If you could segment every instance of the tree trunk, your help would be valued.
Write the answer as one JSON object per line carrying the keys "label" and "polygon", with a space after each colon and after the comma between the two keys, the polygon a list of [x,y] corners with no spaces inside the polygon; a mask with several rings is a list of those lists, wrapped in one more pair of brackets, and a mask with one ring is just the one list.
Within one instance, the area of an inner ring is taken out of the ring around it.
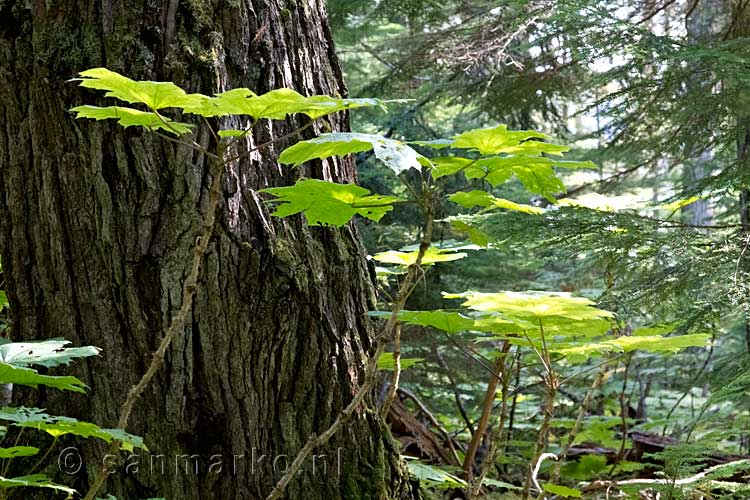
{"label": "tree trunk", "polygon": [[[38,403],[52,411],[111,426],[127,391],[145,369],[170,317],[178,307],[210,181],[204,156],[143,131],[124,130],[112,123],[73,120],[67,109],[100,98],[66,81],[82,70],[102,65],[137,79],[171,80],[191,91],[209,93],[244,86],[259,93],[287,86],[306,94],[346,94],[321,0],[216,0],[127,2],[76,0],[0,1],[0,179],[0,246],[15,339],[66,338],[78,345],[101,346],[102,357],[77,364],[75,370],[91,388],[88,398],[49,393]],[[373,297],[360,240],[354,228],[307,228],[300,219],[272,219],[256,189],[292,183],[301,173],[275,163],[281,144],[226,168],[218,223],[203,268],[189,326],[174,341],[164,366],[135,409],[130,431],[144,436],[151,452],[128,458],[109,479],[107,491],[124,500],[162,496],[170,500],[264,498],[311,433],[323,431],[355,393],[371,340],[366,314]],[[377,413],[362,411],[319,454],[289,486],[288,499],[410,499],[415,495],[398,458],[398,449]],[[351,182],[356,174],[351,161],[326,161],[311,167],[306,176]],[[99,466],[104,447],[87,443],[82,449],[85,465],[71,481],[82,490]],[[244,149],[290,131],[295,124],[261,122]],[[324,120],[324,128],[346,129],[346,115]],[[203,125],[195,140],[210,145],[211,136]],[[221,125],[243,126],[226,120]]]}

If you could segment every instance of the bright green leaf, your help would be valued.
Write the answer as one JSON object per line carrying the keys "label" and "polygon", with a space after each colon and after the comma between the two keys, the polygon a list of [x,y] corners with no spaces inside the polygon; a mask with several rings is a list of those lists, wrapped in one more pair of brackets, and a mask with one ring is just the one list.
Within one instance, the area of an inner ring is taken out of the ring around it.
{"label": "bright green leaf", "polygon": [[671,212],[674,212],[691,204],[702,199],[702,196],[693,196],[685,199],[681,199],[671,203],[661,205],[661,208]]}
{"label": "bright green leaf", "polygon": [[434,466],[420,462],[411,460],[407,462],[409,471],[427,487],[444,488],[462,488],[466,485],[465,481],[457,477]]}
{"label": "bright green leaf", "polygon": [[227,130],[222,130],[218,131],[218,135],[223,138],[230,137],[239,137],[248,134],[248,130],[226,129]]}
{"label": "bright green leaf", "polygon": [[614,315],[610,312],[595,308],[592,301],[583,297],[575,297],[565,293],[541,292],[519,292],[505,291],[496,293],[468,292],[464,294],[447,295],[451,298],[465,298],[464,306],[479,311],[499,312],[511,316],[527,319],[539,319],[555,317],[581,321],[591,319],[610,318]]}
{"label": "bright green leaf", "polygon": [[451,156],[445,157],[432,158],[430,161],[432,165],[432,175],[434,179],[437,179],[445,176],[454,174],[462,170],[475,163],[475,160],[460,157]]}
{"label": "bright green leaf", "polygon": [[146,112],[130,108],[117,106],[102,107],[85,105],[72,108],[71,111],[76,112],[76,119],[87,118],[97,120],[112,119],[116,119],[120,125],[126,128],[132,126],[141,126],[151,130],[163,130],[170,133],[178,135],[189,133],[191,129],[192,125],[173,121],[167,118],[163,117],[161,119],[152,112]]}
{"label": "bright green leaf", "polygon": [[569,497],[580,498],[582,495],[581,491],[561,485],[545,484],[544,483],[543,488],[546,492],[565,497]]}
{"label": "bright green leaf", "polygon": [[468,236],[471,242],[481,247],[487,247],[490,243],[490,236],[485,232],[460,220],[454,219],[450,221],[451,225],[456,231],[466,233]]}
{"label": "bright green leaf", "polygon": [[136,81],[105,68],[95,68],[78,73],[82,77],[75,80],[83,87],[107,91],[105,96],[115,98],[132,104],[141,103],[154,110],[170,107],[181,107],[199,102],[208,97],[197,94],[188,95],[181,88],[170,82]]}
{"label": "bright green leaf", "polygon": [[33,475],[10,478],[0,477],[0,488],[32,487],[37,488],[45,488],[63,492],[69,495],[77,494],[76,490],[66,486],[54,483],[44,474],[35,474]]}
{"label": "bright green leaf", "polygon": [[[401,310],[398,315],[398,320],[406,324],[437,328],[449,333],[455,333],[473,329],[475,321],[457,312],[453,312],[441,310],[425,311],[417,311]],[[390,317],[391,313],[387,311],[373,311],[369,313],[371,316],[385,318]]]}
{"label": "bright green leaf", "polygon": [[70,434],[86,438],[97,438],[109,443],[115,440],[119,441],[121,449],[128,451],[132,451],[136,448],[146,449],[142,438],[128,433],[121,429],[103,429],[92,423],[80,421],[69,417],[47,415],[43,410],[35,408],[13,407],[0,408],[0,420],[13,422],[15,426],[35,429],[49,434],[54,437],[58,437]]}
{"label": "bright green leaf", "polygon": [[533,131],[509,131],[506,125],[499,125],[498,127],[490,128],[478,129],[462,133],[456,137],[452,145],[453,148],[471,149],[476,150],[484,155],[508,152],[512,152],[512,148],[518,147],[522,141],[534,138],[547,139],[551,138],[545,134]]}
{"label": "bright green leaf", "polygon": [[624,336],[605,342],[608,344],[622,348],[625,352],[629,352],[633,350],[643,350],[651,352],[672,352],[691,347],[705,347],[711,337],[709,334],[690,334],[686,335],[672,336],[667,337],[659,336]]}
{"label": "bright green leaf", "polygon": [[273,215],[280,217],[285,217],[303,212],[309,224],[313,226],[328,224],[336,226],[342,226],[357,214],[369,219],[377,221],[381,219],[384,214],[392,210],[394,202],[400,201],[396,197],[371,194],[367,189],[351,184],[342,184],[313,179],[300,179],[294,186],[263,189],[259,191],[277,196],[275,200],[279,205]]}
{"label": "bright green leaf", "polygon": [[291,89],[286,88],[276,89],[262,95],[258,95],[246,88],[239,88],[220,93],[212,97],[200,94],[188,94],[172,82],[136,81],[105,68],[95,68],[80,73],[80,78],[73,79],[83,87],[107,91],[105,96],[116,98],[131,104],[142,104],[153,110],[168,108],[180,108],[183,112],[209,117],[233,115],[248,115],[254,118],[283,119],[288,115],[297,113],[304,114],[313,119],[332,113],[344,110],[365,107],[381,106],[404,100],[386,101],[375,99],[346,99],[319,95],[306,97]]}
{"label": "bright green leaf", "polygon": [[0,362],[0,384],[16,384],[29,386],[34,388],[40,385],[51,387],[62,390],[68,390],[81,393],[85,393],[85,384],[78,379],[72,376],[55,376],[41,375],[37,371],[30,368],[18,367],[6,363]]}
{"label": "bright green leaf", "polygon": [[323,134],[316,138],[305,141],[301,141],[283,151],[278,159],[280,163],[297,166],[313,159],[321,159],[333,156],[344,156],[348,154],[373,150],[376,157],[383,162],[397,174],[412,168],[420,169],[424,158],[410,147],[402,142],[376,135],[346,132]]}
{"label": "bright green leaf", "polygon": [[[378,360],[377,363],[378,370],[389,371],[393,371],[395,368],[395,362],[392,352],[384,352]],[[401,371],[405,370],[423,361],[423,358],[405,358],[401,357],[399,361]]]}
{"label": "bright green leaf", "polygon": [[4,459],[20,457],[26,457],[36,455],[40,451],[38,448],[29,446],[16,446],[8,448],[0,448],[0,458]]}
{"label": "bright green leaf", "polygon": [[[458,260],[467,256],[467,254],[462,252],[456,252],[456,249],[449,248],[445,249],[434,247],[430,247],[425,252],[422,259],[422,265],[429,265],[437,263]],[[408,266],[416,263],[419,251],[403,252],[391,250],[373,255],[373,259],[385,263],[394,264],[402,266]]]}
{"label": "bright green leaf", "polygon": [[490,486],[498,488],[502,488],[512,490],[517,490],[519,491],[523,489],[519,486],[514,485],[503,481],[496,480],[491,478],[485,477],[485,478],[482,484],[488,486]]}
{"label": "bright green leaf", "polygon": [[469,192],[460,192],[452,194],[448,199],[466,208],[471,208],[477,206],[488,208],[498,208],[512,210],[534,215],[544,213],[544,210],[538,207],[516,203],[506,199],[498,198],[484,191],[478,190],[474,190]]}

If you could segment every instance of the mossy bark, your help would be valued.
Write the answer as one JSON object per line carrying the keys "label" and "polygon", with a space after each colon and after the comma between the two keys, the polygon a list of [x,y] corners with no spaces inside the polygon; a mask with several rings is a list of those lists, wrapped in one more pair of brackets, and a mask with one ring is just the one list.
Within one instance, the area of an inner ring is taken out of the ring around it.
{"label": "mossy bark", "polygon": [[[261,0],[115,2],[111,0],[26,1],[0,1],[0,179],[0,247],[15,339],[64,337],[79,345],[97,345],[103,349],[102,357],[77,364],[73,370],[91,387],[89,397],[44,394],[38,403],[54,411],[111,426],[128,389],[144,371],[168,320],[181,303],[181,284],[187,272],[209,185],[207,160],[202,155],[142,131],[120,129],[115,124],[73,120],[67,109],[102,98],[65,81],[89,67],[105,66],[137,79],[171,80],[189,90],[208,93],[245,86],[259,93],[288,86],[306,94],[346,94],[321,1]],[[353,181],[355,171],[350,161],[326,161],[299,172],[279,165],[274,161],[283,143],[226,167],[218,226],[205,261],[189,327],[175,339],[164,367],[137,406],[130,431],[144,436],[151,452],[127,459],[110,478],[107,491],[124,500],[162,496],[169,499],[263,499],[310,434],[324,430],[356,391],[366,355],[373,348],[366,313],[373,299],[363,251],[355,228],[307,228],[298,217],[283,221],[271,217],[257,189],[291,183],[300,174],[339,181]],[[288,499],[407,499],[415,496],[390,435],[377,413],[363,410],[319,454],[289,487]],[[99,464],[104,447],[87,443],[83,448],[85,467],[68,481],[83,490]],[[283,134],[301,122],[261,123],[243,149]],[[347,129],[346,115],[323,120],[311,132]],[[203,126],[195,140],[210,146],[211,136]],[[239,120],[224,120],[220,126],[242,126]]]}

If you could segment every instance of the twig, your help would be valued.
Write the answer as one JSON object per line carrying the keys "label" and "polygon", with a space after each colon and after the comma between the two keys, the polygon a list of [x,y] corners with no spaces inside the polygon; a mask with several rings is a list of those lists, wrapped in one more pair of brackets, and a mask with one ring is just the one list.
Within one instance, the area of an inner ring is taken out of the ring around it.
{"label": "twig", "polygon": [[[365,368],[364,382],[359,388],[350,402],[339,414],[332,424],[319,435],[311,435],[306,443],[296,456],[292,463],[265,500],[277,500],[281,498],[289,483],[300,469],[304,461],[313,450],[325,444],[350,418],[376,383],[377,377],[377,363],[380,356],[384,353],[386,342],[381,341],[372,357],[369,358]],[[398,316],[404,306],[421,267],[423,258],[429,246],[421,245],[414,263],[408,269],[405,279],[401,284],[389,318],[379,337],[387,338],[394,333],[398,320]]]}
{"label": "twig", "polygon": [[[182,302],[177,314],[173,316],[164,336],[152,358],[146,371],[136,385],[131,388],[120,410],[117,428],[126,429],[135,404],[163,364],[166,353],[177,333],[182,331],[192,307],[192,302],[198,287],[197,283],[201,266],[214,229],[218,204],[220,196],[222,174],[225,163],[217,159],[212,164],[211,173],[213,177],[209,192],[207,212],[202,224],[203,229],[193,249],[193,256],[189,273],[183,284]],[[107,465],[103,463],[83,500],[93,500],[108,476]],[[116,455],[120,447],[120,441],[113,440],[108,451],[108,455]],[[220,144],[217,158],[221,158],[223,154],[223,148]]]}
{"label": "twig", "polygon": [[[712,357],[714,352],[715,336],[715,332],[712,332],[712,338],[709,349],[709,352],[700,369],[697,374],[693,378],[694,381],[698,381],[703,375]],[[665,421],[669,420],[676,409],[692,390],[693,386],[692,386],[687,389],[675,403],[665,417]],[[668,425],[666,422],[662,430],[662,436],[666,435]]]}
{"label": "twig", "polygon": [[457,407],[460,414],[465,423],[467,428],[472,435],[474,432],[474,428],[473,424],[469,418],[460,396],[456,382],[452,375],[451,376],[450,368],[442,355],[438,349],[434,349],[435,355],[438,362],[443,370],[451,385],[452,390]]}
{"label": "twig", "polygon": [[453,438],[450,434],[417,396],[412,392],[400,386],[397,390],[402,394],[412,400],[425,417],[429,420],[430,424],[436,428],[445,439],[450,450],[457,463],[459,463],[458,453],[453,445]]}
{"label": "twig", "polygon": [[[559,460],[555,465],[551,478],[551,483],[556,484],[559,479],[562,465],[566,458],[569,451],[573,444],[574,440],[581,428],[587,411],[594,393],[605,379],[606,373],[606,363],[600,363],[598,372],[592,384],[586,394],[581,404],[573,427],[568,434],[566,442],[559,456]],[[607,362],[613,361],[608,359]]]}
{"label": "twig", "polygon": [[497,375],[493,375],[488,382],[482,407],[482,414],[478,422],[467,451],[463,464],[463,470],[466,477],[471,479],[471,471],[474,461],[476,453],[483,438],[488,425],[496,396],[498,383],[504,376],[505,364],[505,358],[510,347],[510,343],[505,339],[500,350],[500,354],[497,359],[494,370]]}
{"label": "twig", "polygon": [[498,449],[504,442],[506,434],[505,431],[505,422],[507,414],[508,392],[513,364],[519,361],[519,350],[517,350],[515,356],[508,367],[504,366],[502,372],[501,403],[500,413],[496,429],[496,434],[491,443],[489,452],[483,461],[481,470],[479,474],[474,480],[469,483],[467,494],[469,500],[471,500],[478,496],[485,479],[491,467],[495,462],[495,457]]}
{"label": "twig", "polygon": [[401,336],[401,324],[399,321],[394,328],[393,343],[394,345],[392,353],[394,365],[388,390],[381,409],[381,414],[384,419],[387,417],[396,395],[400,378],[401,366],[400,362]]}
{"label": "twig", "polygon": [[[120,410],[117,428],[126,429],[135,404],[163,364],[168,349],[175,336],[183,330],[192,306],[193,299],[198,289],[198,280],[200,271],[216,222],[216,213],[220,199],[224,166],[244,156],[240,155],[225,159],[226,145],[217,143],[217,154],[207,153],[203,147],[194,143],[185,145],[203,152],[212,160],[211,168],[212,182],[209,189],[207,208],[202,224],[201,234],[196,240],[189,272],[183,284],[182,302],[177,314],[173,316],[157,349],[153,355],[146,371],[136,385],[131,388]],[[83,500],[93,500],[106,480],[108,473],[107,465],[104,460]],[[247,150],[244,154],[250,154],[286,138],[299,133],[313,123],[311,122],[290,133],[265,142]],[[108,455],[117,455],[121,442],[114,439],[110,444]],[[170,128],[168,122],[155,113]]]}
{"label": "twig", "polygon": [[545,460],[550,459],[557,461],[558,457],[553,453],[543,453],[538,458],[531,474],[531,480],[535,488],[541,495],[544,491],[538,481],[538,475],[542,464]]}
{"label": "twig", "polygon": [[627,422],[628,416],[628,407],[626,404],[625,395],[627,388],[629,371],[632,359],[632,352],[628,355],[623,376],[623,383],[619,398],[622,424],[621,428],[622,436],[619,449],[614,461],[610,469],[609,474],[610,478],[612,476],[618,463],[623,459],[627,438],[628,426]]}
{"label": "twig", "polygon": [[[400,361],[401,329],[400,324],[397,324],[393,331],[394,350],[393,351],[394,367],[388,392],[384,401],[381,411],[381,415],[385,418],[389,411],[395,397],[399,381],[401,369]],[[432,197],[429,191],[425,190],[424,211],[425,220],[424,227],[418,254],[423,256],[431,245],[434,221]],[[412,291],[408,290],[407,296]]]}
{"label": "twig", "polygon": [[[535,481],[538,468],[543,460],[544,452],[547,442],[550,425],[554,414],[554,403],[559,381],[552,368],[544,334],[544,328],[541,318],[539,322],[540,333],[542,340],[543,351],[540,355],[547,370],[547,374],[545,381],[547,390],[545,396],[543,411],[544,415],[538,432],[534,455],[534,460],[536,460],[536,469],[530,469],[525,482],[522,497],[525,500],[528,498],[530,488],[532,481]],[[526,339],[531,343],[530,339]]]}
{"label": "twig", "polygon": [[750,459],[741,459],[729,463],[716,465],[708,468],[699,473],[689,477],[681,479],[673,479],[669,478],[659,479],[648,479],[642,478],[617,481],[595,481],[588,483],[583,483],[583,491],[587,492],[610,487],[633,485],[661,485],[682,486],[691,484],[701,480],[714,471],[727,467],[731,467],[747,463],[750,463]]}

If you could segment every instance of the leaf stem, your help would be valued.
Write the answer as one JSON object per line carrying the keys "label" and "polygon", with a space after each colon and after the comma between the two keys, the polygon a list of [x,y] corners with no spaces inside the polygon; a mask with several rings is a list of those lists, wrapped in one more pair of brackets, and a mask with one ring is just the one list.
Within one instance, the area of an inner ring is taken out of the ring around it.
{"label": "leaf stem", "polygon": [[581,403],[574,425],[568,434],[566,442],[559,456],[559,460],[555,464],[551,478],[552,484],[557,484],[560,477],[561,469],[569,451],[573,444],[577,435],[581,428],[587,411],[594,393],[600,386],[604,380],[607,372],[606,363],[613,361],[609,358],[606,362],[598,364],[599,371]]}
{"label": "leaf stem", "polygon": [[[117,428],[125,430],[136,403],[163,364],[167,351],[176,335],[183,330],[192,307],[193,299],[199,288],[198,281],[199,275],[216,223],[216,215],[221,193],[221,183],[225,166],[243,155],[225,159],[226,147],[220,141],[217,145],[217,154],[211,154],[212,163],[210,169],[212,180],[209,190],[206,214],[203,219],[201,235],[197,239],[192,251],[193,254],[188,275],[183,284],[182,302],[178,311],[172,318],[156,351],[153,355],[146,371],[135,385],[130,390],[120,410]],[[106,462],[103,461],[83,500],[93,500],[103,485],[109,473]],[[270,140],[256,146],[245,153],[249,154],[300,132],[312,124],[310,123],[288,134]],[[108,450],[108,455],[116,456],[119,451],[121,442],[113,439]]]}
{"label": "leaf stem", "polygon": [[505,430],[505,421],[507,416],[508,404],[508,392],[513,364],[519,360],[517,354],[508,366],[505,362],[508,351],[505,346],[510,347],[510,343],[505,340],[504,351],[501,355],[503,359],[503,364],[500,371],[502,379],[501,394],[501,404],[500,413],[495,433],[494,439],[492,439],[489,452],[484,460],[479,474],[474,480],[470,480],[467,489],[467,499],[472,500],[480,494],[481,487],[490,469],[495,462],[495,458],[498,448],[503,444],[506,435]]}
{"label": "leaf stem", "polygon": [[412,290],[412,284],[416,281],[418,273],[421,269],[422,261],[430,242],[425,245],[421,244],[414,264],[409,266],[406,276],[400,286],[388,320],[381,332],[377,337],[381,339],[375,352],[368,360],[365,369],[363,384],[359,388],[350,402],[339,414],[331,425],[319,435],[312,434],[306,443],[296,456],[287,470],[266,498],[266,500],[277,500],[281,498],[289,483],[299,471],[304,461],[312,451],[328,442],[351,417],[373,388],[377,380],[377,361],[384,352],[387,341],[394,334],[398,321],[398,317],[405,304],[408,297]]}
{"label": "leaf stem", "polygon": [[[397,392],[401,369],[400,360],[401,332],[400,325],[397,325],[393,332],[394,351],[393,349],[394,369],[392,372],[391,381],[387,394],[381,409],[381,415],[386,418],[394,400]],[[425,255],[431,244],[434,224],[434,215],[432,195],[429,191],[423,189],[424,197],[424,212],[425,220],[423,232],[420,243],[418,255]]]}

